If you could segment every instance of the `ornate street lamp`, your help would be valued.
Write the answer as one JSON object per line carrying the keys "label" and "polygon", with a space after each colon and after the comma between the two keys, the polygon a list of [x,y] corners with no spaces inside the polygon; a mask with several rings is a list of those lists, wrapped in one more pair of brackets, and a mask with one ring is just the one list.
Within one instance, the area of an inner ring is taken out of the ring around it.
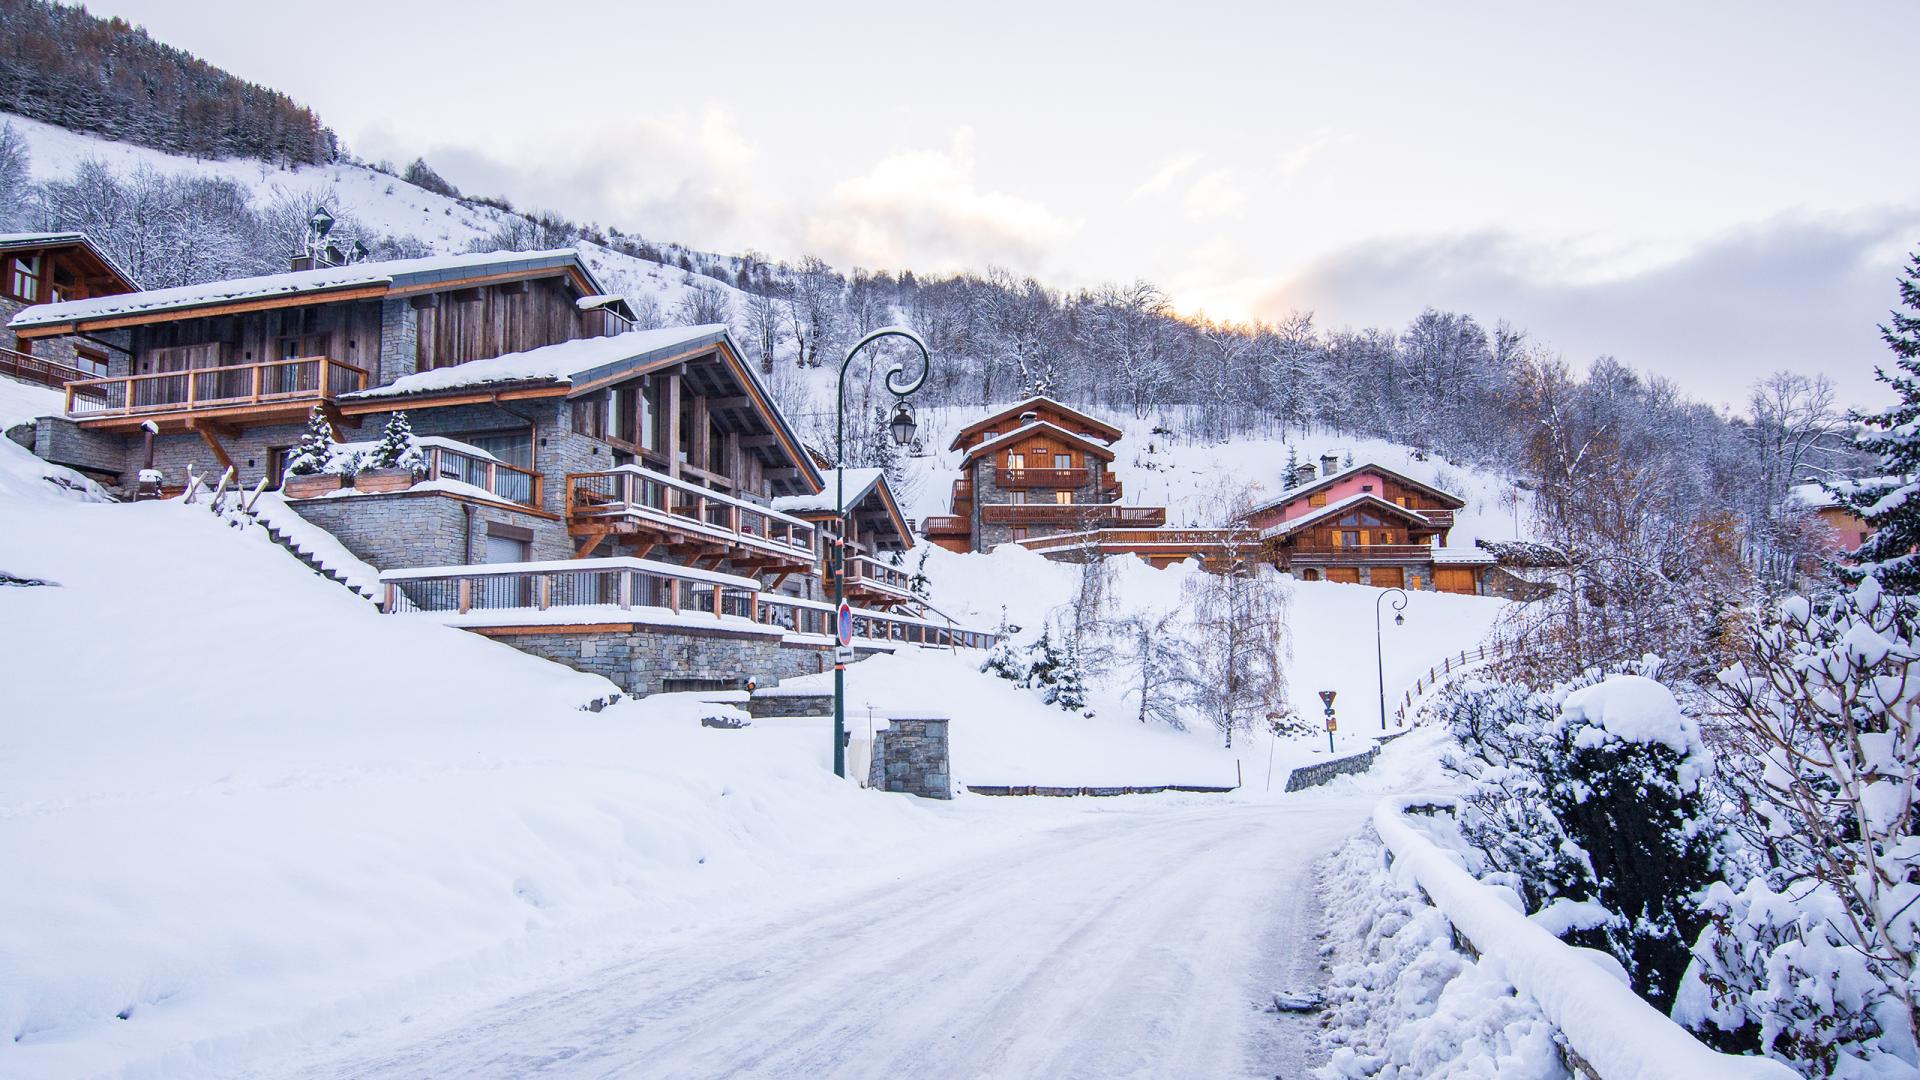
{"label": "ornate street lamp", "polygon": [[1398,595],[1393,605],[1396,612],[1395,621],[1396,626],[1403,625],[1405,620],[1401,613],[1407,605],[1409,599],[1406,593],[1398,588],[1390,588],[1383,591],[1376,602],[1376,661],[1379,692],[1379,706],[1381,730],[1387,729],[1384,701],[1384,677],[1382,639],[1382,604],[1389,596]]}
{"label": "ornate street lamp", "polygon": [[[894,363],[885,374],[885,386],[897,398],[889,427],[892,437],[903,446],[912,442],[917,426],[913,413],[905,399],[924,385],[930,373],[930,351],[924,341],[914,332],[901,326],[889,326],[865,335],[849,349],[840,366],[836,403],[836,512],[837,534],[830,538],[833,548],[836,622],[845,597],[847,514],[844,495],[845,444],[845,383],[849,365],[861,350],[888,337],[903,337],[918,350],[920,361],[918,373],[909,379],[904,363]],[[846,742],[844,684],[845,661],[851,645],[838,643],[837,627],[834,672],[834,705],[833,756],[835,776],[844,778]]]}

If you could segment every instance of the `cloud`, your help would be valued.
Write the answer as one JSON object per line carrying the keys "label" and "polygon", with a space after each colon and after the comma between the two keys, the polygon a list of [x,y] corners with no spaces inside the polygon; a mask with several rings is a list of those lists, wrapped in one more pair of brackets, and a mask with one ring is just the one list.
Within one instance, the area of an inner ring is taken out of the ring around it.
{"label": "cloud", "polygon": [[1828,374],[1850,402],[1866,404],[1883,400],[1871,370],[1891,359],[1876,330],[1897,299],[1894,282],[1911,247],[1920,241],[1920,204],[1840,214],[1787,214],[1720,234],[1661,260],[1629,268],[1618,258],[1598,273],[1567,258],[1565,245],[1552,247],[1499,232],[1373,241],[1322,257],[1288,282],[1271,287],[1254,301],[1255,314],[1270,319],[1290,310],[1316,309],[1323,324],[1399,326],[1426,305],[1472,313],[1487,325],[1504,318],[1581,365],[1604,353],[1673,380],[1689,393],[1715,404],[1740,402],[1750,381],[1779,368]]}
{"label": "cloud", "polygon": [[833,185],[822,212],[805,215],[803,233],[809,248],[839,263],[874,267],[902,267],[939,272],[1003,262],[1035,271],[1055,257],[1060,243],[1080,228],[1080,221],[1059,215],[1040,201],[1000,191],[982,190],[976,179],[971,130],[964,128],[954,131],[946,148],[901,150],[880,159],[865,173]]}
{"label": "cloud", "polygon": [[1198,164],[1201,159],[1195,155],[1182,155],[1169,159],[1156,169],[1154,173],[1134,189],[1130,196],[1136,200],[1169,192],[1179,178]]}

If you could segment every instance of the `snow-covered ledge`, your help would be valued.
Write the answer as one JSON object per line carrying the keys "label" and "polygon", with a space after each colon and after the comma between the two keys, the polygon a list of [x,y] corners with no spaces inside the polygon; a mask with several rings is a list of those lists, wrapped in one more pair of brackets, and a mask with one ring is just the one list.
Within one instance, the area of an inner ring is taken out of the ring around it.
{"label": "snow-covered ledge", "polygon": [[1417,797],[1385,800],[1376,807],[1373,818],[1377,832],[1392,855],[1396,872],[1408,874],[1461,936],[1482,955],[1496,959],[1516,989],[1537,1004],[1562,1035],[1581,1066],[1599,1080],[1797,1080],[1798,1074],[1783,1064],[1765,1058],[1722,1054],[1709,1048],[1622,984],[1616,977],[1524,915],[1494,889],[1481,883],[1402,818],[1408,808],[1446,801]]}

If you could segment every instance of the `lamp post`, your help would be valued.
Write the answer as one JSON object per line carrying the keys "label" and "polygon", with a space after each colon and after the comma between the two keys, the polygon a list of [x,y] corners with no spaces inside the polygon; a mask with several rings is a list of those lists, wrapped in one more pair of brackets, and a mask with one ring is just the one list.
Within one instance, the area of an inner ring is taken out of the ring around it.
{"label": "lamp post", "polygon": [[1379,688],[1379,703],[1381,730],[1387,729],[1384,704],[1384,680],[1382,630],[1383,603],[1390,596],[1398,596],[1393,605],[1396,612],[1395,621],[1396,626],[1404,624],[1404,616],[1400,613],[1407,605],[1409,599],[1406,593],[1398,588],[1390,588],[1383,591],[1376,602],[1376,663]]}
{"label": "lamp post", "polygon": [[[885,386],[897,399],[888,425],[891,435],[901,446],[912,442],[916,428],[915,417],[905,399],[924,385],[930,373],[930,351],[922,338],[905,327],[891,326],[870,332],[851,347],[840,365],[836,398],[836,534],[830,539],[833,546],[834,607],[837,614],[845,601],[847,510],[844,500],[845,438],[845,387],[847,371],[855,356],[863,349],[888,337],[903,337],[919,350],[920,362],[918,373],[909,379],[904,365],[896,362],[886,371]],[[850,645],[835,638],[833,756],[835,777],[845,777],[845,720],[844,669]]]}

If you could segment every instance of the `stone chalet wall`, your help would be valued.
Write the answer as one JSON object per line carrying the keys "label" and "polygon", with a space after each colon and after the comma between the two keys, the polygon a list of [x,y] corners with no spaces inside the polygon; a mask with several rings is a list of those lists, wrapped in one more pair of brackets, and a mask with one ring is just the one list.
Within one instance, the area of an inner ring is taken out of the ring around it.
{"label": "stone chalet wall", "polygon": [[288,504],[298,515],[335,536],[353,555],[382,570],[469,564],[484,561],[489,525],[532,533],[531,558],[537,562],[570,558],[573,547],[563,522],[443,492],[408,490],[390,493],[341,495],[293,501]]}
{"label": "stone chalet wall", "polygon": [[890,718],[885,729],[875,733],[869,776],[869,788],[943,800],[952,798],[949,737],[949,720],[942,718]]}
{"label": "stone chalet wall", "polygon": [[478,632],[521,650],[584,672],[603,675],[635,697],[661,692],[667,678],[711,680],[743,687],[749,677],[764,685],[826,669],[831,662],[830,647],[784,643],[778,633],[754,633],[681,627],[657,628],[639,624],[620,624],[602,628],[534,627],[478,628]]}
{"label": "stone chalet wall", "polygon": [[[985,523],[982,510],[986,504],[1005,502],[1008,490],[998,484],[997,477],[1000,455],[983,456],[971,466],[974,488],[974,494],[969,523],[975,551],[991,551],[995,546],[1013,541],[1012,525]],[[1084,454],[1089,479],[1071,491],[1074,503],[1094,503],[1102,501],[1099,491],[1108,464],[1093,455]],[[1077,531],[1083,527],[1079,523],[1057,524],[1035,524],[1027,525],[1029,538]],[[1056,489],[1027,489],[1029,499],[1037,494],[1050,502]]]}

